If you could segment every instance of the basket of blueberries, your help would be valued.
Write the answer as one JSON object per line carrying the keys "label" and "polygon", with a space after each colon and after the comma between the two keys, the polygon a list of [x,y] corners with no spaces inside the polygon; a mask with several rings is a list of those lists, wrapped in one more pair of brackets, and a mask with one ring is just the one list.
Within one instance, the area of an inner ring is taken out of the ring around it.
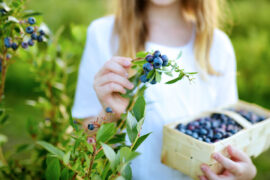
{"label": "basket of blueberries", "polygon": [[164,126],[163,135],[163,142],[161,160],[165,165],[178,170],[187,175],[197,179],[202,173],[199,166],[204,163],[209,165],[213,171],[218,172],[222,170],[220,166],[211,156],[214,152],[220,152],[227,156],[225,149],[228,145],[231,145],[246,152],[250,156],[257,156],[270,147],[270,141],[268,140],[270,137],[270,110],[265,109],[255,104],[251,104],[240,100],[238,103],[211,111],[202,113],[196,116],[188,118],[180,122],[175,122]]}

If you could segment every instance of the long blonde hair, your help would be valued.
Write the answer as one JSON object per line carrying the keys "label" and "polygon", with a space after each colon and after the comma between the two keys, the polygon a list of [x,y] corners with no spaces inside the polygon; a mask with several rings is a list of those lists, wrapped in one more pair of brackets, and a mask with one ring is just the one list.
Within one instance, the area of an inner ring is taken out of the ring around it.
{"label": "long blonde hair", "polygon": [[[218,27],[219,23],[219,11],[220,13],[219,6],[222,0],[180,0],[181,6],[180,4],[182,15],[195,23],[196,27],[196,36],[194,46],[194,51],[197,62],[202,70],[209,74],[214,75],[219,75],[212,67],[210,63],[210,49],[212,44],[214,29]],[[147,0],[117,0],[115,16],[115,22],[114,31],[118,38],[119,44],[118,51],[118,55],[130,57],[134,57],[137,51],[144,50],[144,45],[147,39],[148,35],[148,28],[145,21],[146,20]]]}

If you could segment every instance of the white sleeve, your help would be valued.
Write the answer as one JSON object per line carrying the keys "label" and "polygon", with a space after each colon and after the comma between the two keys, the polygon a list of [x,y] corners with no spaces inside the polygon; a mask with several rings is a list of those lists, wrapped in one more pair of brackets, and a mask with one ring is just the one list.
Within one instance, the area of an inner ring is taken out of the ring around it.
{"label": "white sleeve", "polygon": [[237,74],[236,59],[233,47],[231,42],[227,36],[226,40],[225,44],[226,44],[224,49],[226,53],[223,58],[222,60],[226,63],[222,64],[226,67],[221,68],[223,69],[222,74],[218,81],[218,94],[217,96],[216,107],[220,107],[236,103],[238,100],[237,82],[236,78]]}
{"label": "white sleeve", "polygon": [[98,52],[98,48],[99,50],[96,34],[95,25],[94,27],[92,23],[87,30],[87,38],[85,47],[83,55],[80,64],[75,98],[72,110],[72,116],[76,118],[86,118],[91,116],[95,116],[101,111],[102,107],[100,103],[94,90],[93,85],[94,77],[103,64],[103,60],[99,57]]}

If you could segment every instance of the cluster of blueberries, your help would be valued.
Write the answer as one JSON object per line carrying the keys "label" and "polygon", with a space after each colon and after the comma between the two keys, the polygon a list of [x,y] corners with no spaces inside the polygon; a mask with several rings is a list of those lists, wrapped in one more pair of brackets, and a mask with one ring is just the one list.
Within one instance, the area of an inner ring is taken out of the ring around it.
{"label": "cluster of blueberries", "polygon": [[233,120],[233,119],[226,115],[218,113],[214,113],[209,116],[201,118],[200,118],[185,125],[183,124],[178,124],[176,127],[177,130],[198,140],[203,141],[207,143],[214,143],[218,141],[229,137],[241,130],[242,128],[238,123]]}
{"label": "cluster of blueberries", "polygon": [[[37,40],[39,42],[43,42],[44,40],[45,32],[43,30],[39,30],[38,34],[33,26],[30,26],[33,25],[37,22],[36,21],[34,17],[29,17],[26,22],[30,25],[29,26],[26,27],[25,32],[30,35],[31,35],[31,37],[26,43],[25,41],[21,42],[21,47],[27,50],[28,46],[32,46],[34,45],[34,41]],[[12,40],[10,37],[6,37],[4,40],[4,44],[6,48],[12,48],[14,51],[18,49],[19,45],[19,44],[13,41]]]}
{"label": "cluster of blueberries", "polygon": [[[91,131],[95,129],[95,125],[91,123],[87,125],[89,126],[87,127],[89,131],[90,130]],[[106,113],[113,113],[112,108],[108,107],[105,109]]]}
{"label": "cluster of blueberries", "polygon": [[256,113],[241,109],[241,110],[232,109],[232,111],[233,111],[239,114],[251,123],[254,124],[262,121],[266,119],[266,117],[262,116],[261,116],[257,114]]}
{"label": "cluster of blueberries", "polygon": [[[169,61],[167,56],[165,55],[161,55],[160,51],[156,50],[151,56],[151,54],[146,56],[145,59],[147,61],[143,66],[144,74],[140,76],[140,78],[141,82],[145,83],[149,81],[150,80],[147,76],[149,72],[155,69],[159,69],[163,66],[167,66]],[[152,79],[150,83],[152,84],[156,84],[156,78]]]}

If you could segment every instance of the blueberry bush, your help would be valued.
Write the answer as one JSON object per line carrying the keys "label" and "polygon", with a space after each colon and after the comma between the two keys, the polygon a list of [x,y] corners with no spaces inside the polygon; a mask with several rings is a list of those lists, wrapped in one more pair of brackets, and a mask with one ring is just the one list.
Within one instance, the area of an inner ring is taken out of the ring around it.
{"label": "blueberry bush", "polygon": [[[129,79],[134,83],[135,88],[127,92],[124,97],[130,98],[130,103],[125,114],[115,123],[102,123],[107,117],[102,117],[88,126],[87,131],[81,127],[81,121],[72,119],[70,112],[72,102],[71,95],[74,91],[73,77],[76,69],[72,60],[75,58],[70,49],[74,48],[72,43],[83,40],[78,34],[85,33],[76,27],[71,28],[75,41],[70,43],[59,41],[65,28],[61,27],[54,35],[43,23],[40,28],[41,17],[35,18],[40,14],[33,11],[25,10],[24,1],[15,0],[7,4],[1,2],[1,85],[1,125],[7,122],[8,116],[3,102],[5,81],[8,67],[17,61],[24,59],[24,63],[29,64],[30,71],[36,75],[35,80],[38,85],[35,91],[41,95],[36,99],[29,99],[26,103],[43,113],[43,121],[38,121],[30,117],[27,122],[27,130],[32,140],[31,142],[20,144],[14,152],[4,154],[0,148],[0,178],[13,179],[93,179],[131,179],[132,175],[130,162],[140,154],[136,150],[139,146],[150,134],[140,135],[144,119],[145,103],[143,95],[146,88],[161,81],[162,73],[172,77],[172,73],[178,73],[177,78],[170,80],[167,84],[175,83],[185,77],[191,80],[194,73],[187,73],[177,65],[176,61],[169,60],[166,55],[161,55],[159,51],[151,52],[139,52],[133,62],[132,68],[137,72]],[[26,152],[30,155],[28,159],[16,159],[17,155]],[[7,136],[0,134],[0,147],[7,141]],[[111,108],[107,106],[106,111],[111,117],[113,113]],[[97,128],[97,132],[94,136],[87,134]],[[130,141],[126,143],[126,133]]]}

